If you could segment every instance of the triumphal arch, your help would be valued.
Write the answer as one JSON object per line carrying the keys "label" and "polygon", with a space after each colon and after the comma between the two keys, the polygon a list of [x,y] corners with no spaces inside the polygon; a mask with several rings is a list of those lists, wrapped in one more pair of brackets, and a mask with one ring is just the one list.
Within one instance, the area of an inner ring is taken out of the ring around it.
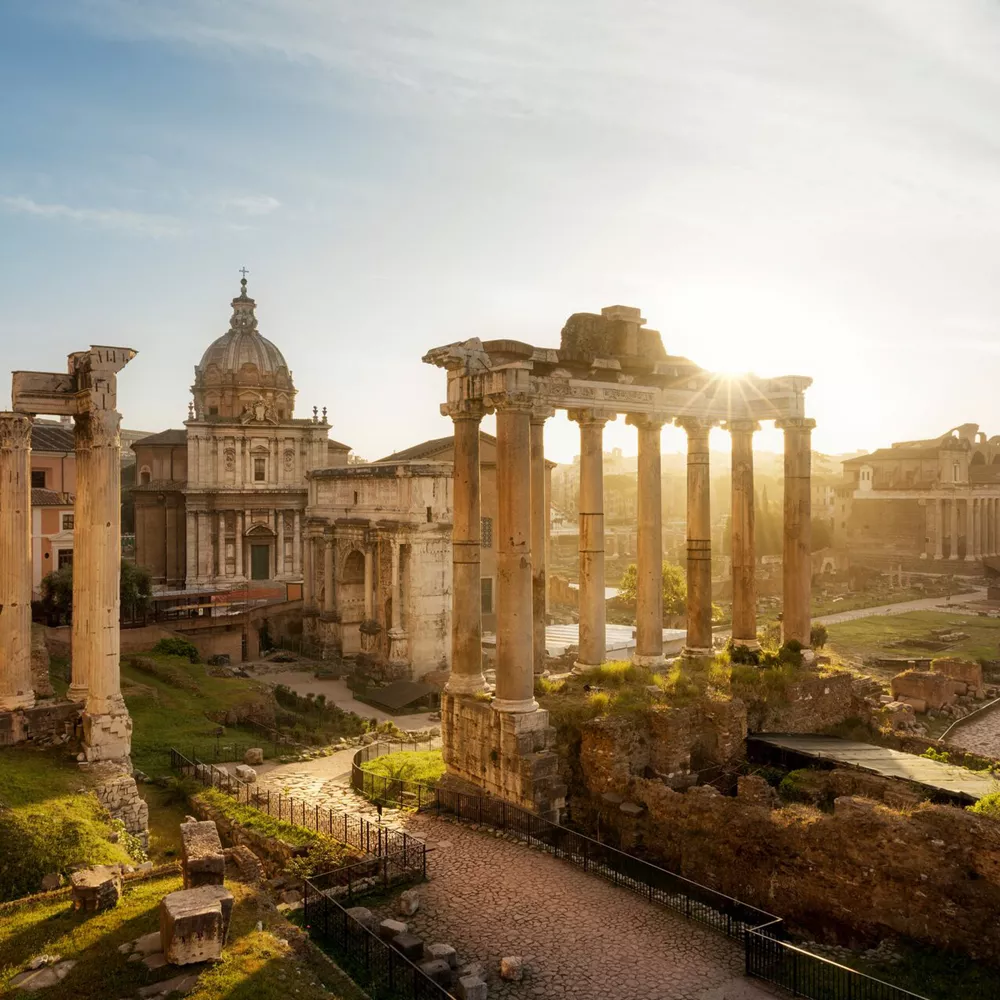
{"label": "triumphal arch", "polygon": [[[783,635],[808,649],[810,638],[810,468],[812,420],[806,418],[804,394],[812,380],[802,376],[725,378],[706,371],[684,357],[667,355],[658,332],[647,328],[637,308],[612,306],[598,314],[574,313],[564,325],[559,348],[536,347],[516,340],[468,340],[430,350],[422,360],[447,370],[447,399],[441,410],[455,426],[452,623],[452,674],[441,705],[445,755],[450,780],[469,783],[547,815],[558,814],[565,790],[559,783],[548,718],[532,696],[534,651],[544,640],[544,572],[540,572],[544,533],[544,457],[541,443],[545,419],[561,408],[580,426],[580,635],[578,667],[600,665],[605,653],[603,482],[603,428],[621,414],[638,432],[638,580],[636,661],[650,666],[663,662],[660,428],[673,421],[687,432],[687,641],[684,656],[694,659],[711,654],[711,538],[709,430],[719,424],[732,435],[733,638],[739,643],[757,646],[752,440],[761,420],[774,420],[784,433]],[[498,506],[497,547],[497,657],[495,697],[486,699],[481,652],[479,426],[486,413],[496,413]]]}

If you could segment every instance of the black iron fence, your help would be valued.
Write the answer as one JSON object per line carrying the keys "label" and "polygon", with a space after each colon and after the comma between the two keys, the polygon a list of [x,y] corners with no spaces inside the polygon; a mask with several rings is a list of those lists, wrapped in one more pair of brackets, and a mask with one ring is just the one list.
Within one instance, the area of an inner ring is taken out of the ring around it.
{"label": "black iron fence", "polygon": [[311,936],[320,941],[352,979],[374,1000],[450,1000],[451,994],[428,977],[414,964],[370,929],[349,914],[333,894],[320,888],[311,879],[304,882],[304,922]]}
{"label": "black iron fence", "polygon": [[426,852],[422,848],[414,850],[411,841],[403,841],[401,849],[393,853],[388,853],[310,877],[309,881],[313,888],[339,900],[350,902],[372,892],[384,892],[401,883],[409,883],[426,880]]}
{"label": "black iron fence", "polygon": [[311,803],[301,798],[287,796],[240,781],[223,768],[186,755],[172,748],[170,752],[172,769],[201,782],[204,786],[216,788],[230,795],[239,803],[259,810],[281,821],[292,823],[331,837],[374,857],[398,854],[411,860],[419,858],[421,868],[425,865],[425,845],[404,832],[389,828],[360,816]]}
{"label": "black iron fence", "polygon": [[364,769],[363,765],[371,760],[391,754],[407,751],[415,751],[439,749],[442,745],[440,736],[407,740],[381,740],[360,748],[354,755],[352,762],[351,784],[356,791],[375,801],[385,804],[394,804],[399,808],[414,808],[419,810],[434,801],[434,787],[429,785],[400,776],[380,775]]}

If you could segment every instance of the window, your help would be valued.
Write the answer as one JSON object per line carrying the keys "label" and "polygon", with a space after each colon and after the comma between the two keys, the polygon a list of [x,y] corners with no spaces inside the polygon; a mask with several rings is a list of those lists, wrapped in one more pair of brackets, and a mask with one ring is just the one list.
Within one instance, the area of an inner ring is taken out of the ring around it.
{"label": "window", "polygon": [[218,411],[218,406],[208,406],[208,412],[209,416],[214,416],[218,415],[219,409]]}
{"label": "window", "polygon": [[46,470],[31,470],[31,488],[36,489],[46,489],[46,480],[47,474]]}
{"label": "window", "polygon": [[427,505],[426,510],[426,519],[428,523],[432,523],[433,520],[432,507]]}
{"label": "window", "polygon": [[359,501],[359,492],[357,491],[353,491],[353,502],[356,506],[357,505]]}
{"label": "window", "polygon": [[493,548],[493,522],[492,518],[486,517],[481,517],[481,546],[484,548]]}
{"label": "window", "polygon": [[75,517],[74,513],[63,513],[61,517],[61,530],[66,531],[70,531],[74,529],[74,523]]}
{"label": "window", "polygon": [[493,614],[493,578],[481,578],[481,614]]}
{"label": "window", "polygon": [[259,482],[265,481],[266,477],[266,458],[254,458],[254,481]]}
{"label": "window", "polygon": [[143,467],[140,473],[140,485],[146,485],[150,484],[151,480],[151,470],[147,467]]}
{"label": "window", "polygon": [[953,465],[953,482],[960,482],[960,463],[956,462]]}
{"label": "window", "polygon": [[71,566],[73,562],[73,549],[63,549],[58,551],[57,556],[57,568],[60,570],[67,566]]}

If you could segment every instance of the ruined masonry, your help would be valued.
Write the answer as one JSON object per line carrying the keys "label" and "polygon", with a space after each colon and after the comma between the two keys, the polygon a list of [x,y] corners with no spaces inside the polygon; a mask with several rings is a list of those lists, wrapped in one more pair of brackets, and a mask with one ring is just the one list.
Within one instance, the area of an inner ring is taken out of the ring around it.
{"label": "ruined masonry", "polygon": [[[559,349],[539,348],[515,340],[468,340],[429,350],[423,361],[447,370],[447,400],[440,409],[455,422],[451,679],[441,701],[446,783],[472,786],[549,816],[558,816],[566,790],[558,783],[552,728],[533,698],[533,664],[544,646],[544,493],[543,436],[545,420],[561,408],[580,426],[580,641],[577,669],[599,666],[605,655],[603,472],[603,428],[620,414],[639,431],[639,539],[636,662],[653,667],[663,663],[660,431],[669,420],[686,429],[688,440],[687,583],[687,658],[704,657],[712,651],[709,430],[721,423],[732,433],[734,640],[749,647],[757,647],[752,439],[760,420],[774,420],[785,438],[783,598],[783,639],[798,641],[808,651],[810,640],[810,477],[812,421],[805,416],[804,395],[812,379],[799,376],[727,379],[701,369],[686,358],[666,355],[659,332],[647,328],[638,308],[611,306],[596,314],[576,313],[565,322]],[[492,702],[476,697],[486,690],[481,658],[479,424],[486,413],[496,413],[498,506],[496,692]]]}

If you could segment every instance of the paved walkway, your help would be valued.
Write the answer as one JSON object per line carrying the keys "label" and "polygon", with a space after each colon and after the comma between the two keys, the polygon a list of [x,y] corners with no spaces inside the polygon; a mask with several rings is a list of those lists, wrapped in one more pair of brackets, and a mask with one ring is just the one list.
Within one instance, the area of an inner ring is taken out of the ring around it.
{"label": "paved walkway", "polygon": [[960,605],[970,601],[985,600],[986,590],[977,591],[952,596],[950,601],[945,597],[940,596],[875,607],[857,609],[820,616],[812,619],[813,624],[834,624],[874,616],[901,614],[912,611],[923,610],[939,610],[945,612],[961,613]]}
{"label": "paved walkway", "polygon": [[[421,887],[421,908],[408,922],[413,930],[429,942],[443,941],[454,945],[462,962],[480,961],[486,970],[490,997],[505,1000],[609,1000],[761,1000],[776,995],[761,984],[743,978],[743,945],[547,855],[432,816],[385,809],[384,824],[405,829],[427,843],[430,881]],[[334,808],[375,817],[375,808],[348,786],[349,752],[317,760],[259,768],[261,785]],[[497,975],[501,956],[522,955],[528,970],[521,984],[504,983]],[[382,916],[396,916],[388,905]]]}
{"label": "paved walkway", "polygon": [[947,743],[976,754],[994,758],[1000,758],[1000,703],[971,720],[955,728],[947,737]]}

